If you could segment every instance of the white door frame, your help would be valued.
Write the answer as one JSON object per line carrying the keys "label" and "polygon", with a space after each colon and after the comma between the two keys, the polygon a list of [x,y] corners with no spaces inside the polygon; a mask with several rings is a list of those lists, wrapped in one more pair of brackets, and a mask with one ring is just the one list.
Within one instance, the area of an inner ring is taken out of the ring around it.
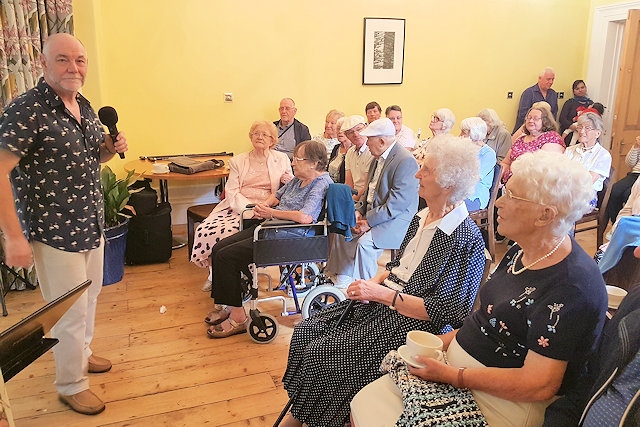
{"label": "white door frame", "polygon": [[631,1],[606,6],[596,7],[594,11],[590,52],[587,73],[587,85],[589,89],[589,96],[596,101],[603,103],[607,108],[606,113],[603,118],[605,127],[605,131],[601,139],[602,145],[610,150],[611,144],[611,129],[614,117],[614,109],[624,28],[629,9],[640,9],[640,1]]}

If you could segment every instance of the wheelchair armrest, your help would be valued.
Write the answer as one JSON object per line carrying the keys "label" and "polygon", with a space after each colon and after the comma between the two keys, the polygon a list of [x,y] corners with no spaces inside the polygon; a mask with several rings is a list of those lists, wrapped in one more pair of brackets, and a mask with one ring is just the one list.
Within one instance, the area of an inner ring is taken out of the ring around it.
{"label": "wheelchair armrest", "polygon": [[289,220],[277,219],[268,219],[263,222],[255,228],[254,233],[254,241],[259,240],[261,236],[259,234],[265,230],[270,229],[304,228],[318,228],[322,227],[324,234],[327,234],[327,226],[325,221],[316,222],[312,223],[304,224]]}

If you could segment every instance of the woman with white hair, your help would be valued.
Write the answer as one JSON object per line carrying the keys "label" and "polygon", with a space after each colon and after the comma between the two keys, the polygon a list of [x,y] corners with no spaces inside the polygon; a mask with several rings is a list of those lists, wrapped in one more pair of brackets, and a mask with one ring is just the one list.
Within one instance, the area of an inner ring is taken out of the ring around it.
{"label": "woman with white hair", "polygon": [[[455,115],[449,108],[440,108],[431,116],[429,127],[434,137],[435,135],[449,134],[455,123]],[[417,142],[414,149],[413,154],[420,165],[424,159],[425,154],[424,150],[431,140],[431,138]]]}
{"label": "woman with white hair", "polygon": [[501,162],[506,156],[511,146],[511,135],[500,118],[495,110],[488,108],[479,111],[478,116],[487,124],[487,135],[484,142],[495,151],[497,159],[497,162]]}
{"label": "woman with white hair", "polygon": [[480,181],[476,184],[474,194],[465,200],[466,207],[470,212],[486,208],[489,202],[491,186],[493,184],[494,170],[496,162],[496,152],[484,142],[487,132],[487,125],[480,117],[470,117],[461,121],[460,127],[461,131],[460,136],[468,140],[476,147],[478,147],[478,155],[480,162]]}
{"label": "woman with white hair", "polygon": [[413,329],[444,333],[458,327],[473,305],[484,267],[484,242],[476,225],[469,217],[463,200],[471,194],[478,179],[478,157],[458,138],[449,134],[435,137],[427,148],[424,164],[415,176],[420,180],[419,194],[428,201],[428,206],[414,216],[395,260],[387,264],[386,269],[371,279],[354,281],[347,289],[347,299],[362,302],[353,306],[353,313],[337,328],[335,324],[350,303],[345,301],[318,312],[295,327],[291,342],[287,369],[283,379],[284,387],[293,398],[291,414],[284,422],[284,426],[342,427],[349,418],[349,402],[362,387],[380,376],[379,367],[384,354],[404,343],[406,333]]}
{"label": "woman with white hair", "polygon": [[596,207],[597,201],[597,193],[603,189],[603,182],[609,176],[612,158],[609,152],[600,143],[600,138],[604,129],[604,125],[600,116],[594,113],[589,112],[580,115],[577,122],[576,130],[579,143],[571,146],[567,148],[564,154],[568,157],[582,164],[591,173],[593,184],[594,196],[591,202],[592,210]]}
{"label": "woman with white hair", "polygon": [[[607,308],[607,296],[603,280],[596,264],[569,234],[575,222],[588,210],[592,192],[590,176],[583,167],[557,153],[539,151],[521,155],[512,165],[513,175],[506,185],[504,195],[497,200],[499,233],[517,242],[507,253],[480,292],[480,308],[465,319],[461,328],[441,335],[448,363],[421,356],[414,358],[423,368],[408,367],[402,363],[388,364],[388,359],[396,358],[393,351],[382,362],[390,373],[362,389],[351,402],[353,426],[386,425],[418,425],[416,421],[429,422],[428,415],[441,410],[438,425],[448,425],[463,413],[475,421],[484,421],[491,426],[542,426],[545,409],[556,397],[575,385],[603,327]],[[433,406],[435,393],[440,393],[439,408]],[[463,400],[468,405],[451,408]],[[442,401],[450,403],[450,408],[442,408]],[[413,404],[404,407],[403,398]]]}
{"label": "woman with white hair", "polygon": [[338,134],[339,126],[336,124],[339,119],[344,117],[344,113],[335,109],[331,109],[326,115],[324,129],[323,133],[316,136],[311,139],[323,143],[326,147],[328,156],[330,156],[335,146],[341,143],[338,139]]}

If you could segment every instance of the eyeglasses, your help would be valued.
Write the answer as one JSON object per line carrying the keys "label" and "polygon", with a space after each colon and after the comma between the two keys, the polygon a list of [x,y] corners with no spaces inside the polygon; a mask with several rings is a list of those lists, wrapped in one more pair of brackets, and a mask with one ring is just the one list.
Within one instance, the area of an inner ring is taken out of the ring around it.
{"label": "eyeglasses", "polygon": [[438,116],[434,115],[432,115],[431,118],[431,122],[438,122],[442,121]]}
{"label": "eyeglasses", "polygon": [[536,204],[542,204],[533,200],[517,196],[514,196],[510,189],[506,189],[506,191],[505,195],[508,199],[512,199],[517,200],[529,202]]}
{"label": "eyeglasses", "polygon": [[294,160],[298,162],[301,162],[307,160],[311,160],[307,158],[295,157],[293,157],[293,161]]}
{"label": "eyeglasses", "polygon": [[273,137],[272,135],[262,132],[255,132],[251,134],[251,136],[256,138],[261,137],[264,139],[272,139]]}
{"label": "eyeglasses", "polygon": [[542,117],[527,116],[526,121],[535,121],[533,122],[541,121],[542,119]]}
{"label": "eyeglasses", "polygon": [[279,111],[290,111],[295,109],[297,107],[279,107]]}
{"label": "eyeglasses", "polygon": [[581,125],[577,125],[576,128],[577,131],[580,132],[583,130],[587,131],[585,132],[589,132],[596,129],[593,128],[593,127]]}

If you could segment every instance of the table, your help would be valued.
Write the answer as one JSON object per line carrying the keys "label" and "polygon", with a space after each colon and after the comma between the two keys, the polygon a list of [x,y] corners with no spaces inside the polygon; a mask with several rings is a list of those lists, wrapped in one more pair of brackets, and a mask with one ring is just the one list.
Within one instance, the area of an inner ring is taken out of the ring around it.
{"label": "table", "polygon": [[169,202],[168,189],[168,181],[195,181],[216,179],[220,179],[223,187],[229,172],[228,163],[232,156],[212,156],[210,157],[198,157],[197,160],[208,160],[212,159],[223,160],[226,165],[222,168],[200,172],[189,175],[172,172],[158,174],[153,172],[153,164],[167,164],[171,162],[164,160],[160,160],[153,162],[146,160],[138,159],[127,162],[124,166],[125,171],[129,172],[134,169],[136,174],[144,178],[159,180],[161,202]]}
{"label": "table", "polygon": [[[224,167],[217,169],[199,172],[191,175],[170,172],[159,174],[153,172],[153,164],[166,164],[171,163],[167,160],[158,160],[154,162],[147,160],[138,159],[127,162],[124,166],[125,171],[129,172],[135,170],[136,175],[146,178],[159,181],[160,193],[160,202],[169,202],[168,181],[198,181],[205,180],[220,179],[223,188],[229,173],[228,163],[232,156],[210,156],[208,157],[197,157],[197,160],[208,160],[212,159],[223,160],[225,165]],[[174,238],[173,250],[186,246],[186,242],[178,241]]]}

